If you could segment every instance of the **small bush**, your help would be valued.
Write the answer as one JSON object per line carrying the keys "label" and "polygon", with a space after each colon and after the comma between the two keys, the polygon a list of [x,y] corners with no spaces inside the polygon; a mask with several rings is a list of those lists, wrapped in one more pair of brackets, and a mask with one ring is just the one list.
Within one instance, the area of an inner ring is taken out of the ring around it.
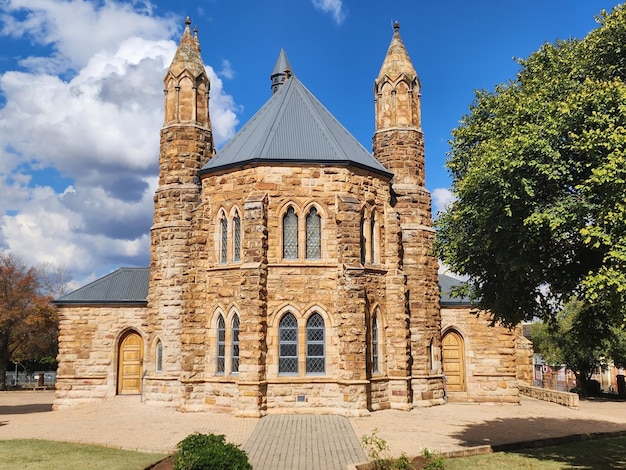
{"label": "small bush", "polygon": [[174,456],[174,470],[253,470],[244,451],[234,444],[225,442],[225,437],[221,435],[195,433],[188,436],[176,445],[178,450]]}
{"label": "small bush", "polygon": [[370,436],[365,435],[361,437],[361,442],[369,457],[373,462],[376,470],[412,470],[413,467],[408,457],[403,452],[399,458],[395,459],[389,456],[390,450],[386,440],[376,435],[379,430],[375,429]]}
{"label": "small bush", "polygon": [[422,454],[426,461],[425,465],[423,466],[423,470],[445,470],[445,464],[444,457],[439,455],[434,454],[429,450],[424,448]]}

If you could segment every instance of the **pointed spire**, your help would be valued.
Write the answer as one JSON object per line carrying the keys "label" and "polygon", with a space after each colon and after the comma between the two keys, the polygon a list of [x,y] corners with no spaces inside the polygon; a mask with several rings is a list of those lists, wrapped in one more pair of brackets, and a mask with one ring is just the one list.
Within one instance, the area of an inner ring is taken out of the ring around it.
{"label": "pointed spire", "polygon": [[183,71],[188,70],[195,78],[206,72],[200,54],[200,47],[197,35],[197,27],[192,35],[190,26],[192,22],[188,16],[185,21],[185,27],[179,45],[169,69],[169,71],[174,77],[178,77]]}
{"label": "pointed spire", "polygon": [[379,81],[386,75],[394,82],[402,73],[411,78],[417,77],[417,74],[402,40],[399,32],[400,26],[398,20],[393,24],[394,32],[392,39],[385,58],[379,73],[377,81]]}
{"label": "pointed spire", "polygon": [[280,87],[289,77],[293,75],[291,66],[285,52],[283,48],[281,48],[278,58],[273,69],[272,73],[270,77],[272,83],[271,87],[272,91],[272,94],[276,93]]}

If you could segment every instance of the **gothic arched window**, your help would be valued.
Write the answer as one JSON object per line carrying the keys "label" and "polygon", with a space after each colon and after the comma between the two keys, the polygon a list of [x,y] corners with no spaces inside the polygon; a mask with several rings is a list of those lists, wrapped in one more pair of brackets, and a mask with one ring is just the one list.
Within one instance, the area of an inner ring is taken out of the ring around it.
{"label": "gothic arched window", "polygon": [[161,340],[159,339],[156,344],[155,351],[155,371],[159,373],[162,372],[163,356],[163,348]]}
{"label": "gothic arched window", "polygon": [[218,319],[217,332],[217,372],[223,374],[225,371],[225,360],[226,338],[226,331],[224,319],[221,314]]}
{"label": "gothic arched window", "polygon": [[279,323],[279,373],[298,374],[298,326],[297,321],[293,314],[289,313],[282,317]]}
{"label": "gothic arched window", "polygon": [[372,320],[371,339],[371,364],[373,372],[380,372],[379,363],[379,333],[377,316],[375,314]]}
{"label": "gothic arched window", "polygon": [[220,220],[220,263],[227,263],[228,241],[228,222],[225,214],[222,213]]}
{"label": "gothic arched window", "polygon": [[239,373],[239,335],[240,321],[238,315],[235,315],[232,320],[232,349],[231,353],[232,357],[231,368],[231,373]]}
{"label": "gothic arched window", "polygon": [[293,207],[289,207],[283,218],[283,259],[298,259],[298,218]]}
{"label": "gothic arched window", "polygon": [[321,219],[315,207],[311,208],[311,209],[306,217],[306,259],[321,259]]}
{"label": "gothic arched window", "polygon": [[325,330],[324,321],[320,314],[314,313],[308,320],[306,326],[306,373],[325,373]]}
{"label": "gothic arched window", "polygon": [[241,260],[241,222],[238,211],[236,212],[233,220],[233,261],[237,262]]}

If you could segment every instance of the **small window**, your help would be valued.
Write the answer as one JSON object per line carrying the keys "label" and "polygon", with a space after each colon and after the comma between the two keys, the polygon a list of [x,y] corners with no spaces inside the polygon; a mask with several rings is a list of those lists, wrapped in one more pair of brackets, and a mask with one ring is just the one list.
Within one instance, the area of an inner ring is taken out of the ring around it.
{"label": "small window", "polygon": [[308,319],[306,327],[306,369],[307,373],[325,373],[325,335],[324,320],[319,314],[315,313]]}
{"label": "small window", "polygon": [[371,340],[372,356],[372,371],[376,373],[380,372],[379,365],[379,339],[378,323],[377,318],[375,315],[372,320]]}
{"label": "small window", "polygon": [[241,221],[238,213],[236,213],[233,219],[233,261],[238,262],[241,260]]}
{"label": "small window", "polygon": [[293,314],[288,313],[279,321],[279,373],[294,374],[298,374],[298,328],[297,321]]}
{"label": "small window", "polygon": [[373,265],[376,261],[376,242],[377,244],[376,235],[376,226],[377,222],[376,217],[376,213],[372,212],[371,216],[370,225],[370,237],[369,241],[370,245],[370,261]]}
{"label": "small window", "polygon": [[298,259],[298,218],[293,207],[289,207],[283,218],[283,259]]}
{"label": "small window", "polygon": [[366,259],[366,239],[365,234],[366,236],[365,227],[365,219],[363,215],[362,215],[361,219],[360,230],[361,237],[360,238],[360,258],[361,264],[365,265]]}
{"label": "small window", "polygon": [[228,239],[228,235],[227,231],[228,227],[228,223],[224,213],[220,220],[220,263],[227,263]]}
{"label": "small window", "polygon": [[232,360],[231,373],[239,373],[239,331],[240,323],[239,316],[235,315],[232,321]]}
{"label": "small window", "polygon": [[321,219],[315,207],[313,207],[310,211],[306,218],[306,259],[321,259]]}
{"label": "small window", "polygon": [[223,374],[225,371],[225,352],[226,334],[225,323],[221,314],[218,319],[217,336],[217,373]]}
{"label": "small window", "polygon": [[158,373],[162,372],[163,354],[163,348],[161,340],[157,340],[156,346],[155,349],[155,371]]}

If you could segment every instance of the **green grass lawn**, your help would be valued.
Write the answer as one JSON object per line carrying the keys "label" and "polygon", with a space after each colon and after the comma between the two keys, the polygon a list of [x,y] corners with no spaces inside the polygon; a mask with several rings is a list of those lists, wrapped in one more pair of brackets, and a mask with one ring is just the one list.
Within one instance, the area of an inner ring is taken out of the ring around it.
{"label": "green grass lawn", "polygon": [[446,459],[446,470],[457,470],[474,468],[484,470],[513,470],[520,469],[531,470],[582,469],[587,470],[626,469],[626,437],[620,437],[585,441],[539,448],[505,452],[462,458]]}
{"label": "green grass lawn", "polygon": [[135,452],[90,445],[71,444],[41,440],[18,439],[12,440],[0,441],[0,469],[23,469],[48,470],[52,469],[75,470],[87,469],[92,470],[141,470],[165,457],[164,455]]}

